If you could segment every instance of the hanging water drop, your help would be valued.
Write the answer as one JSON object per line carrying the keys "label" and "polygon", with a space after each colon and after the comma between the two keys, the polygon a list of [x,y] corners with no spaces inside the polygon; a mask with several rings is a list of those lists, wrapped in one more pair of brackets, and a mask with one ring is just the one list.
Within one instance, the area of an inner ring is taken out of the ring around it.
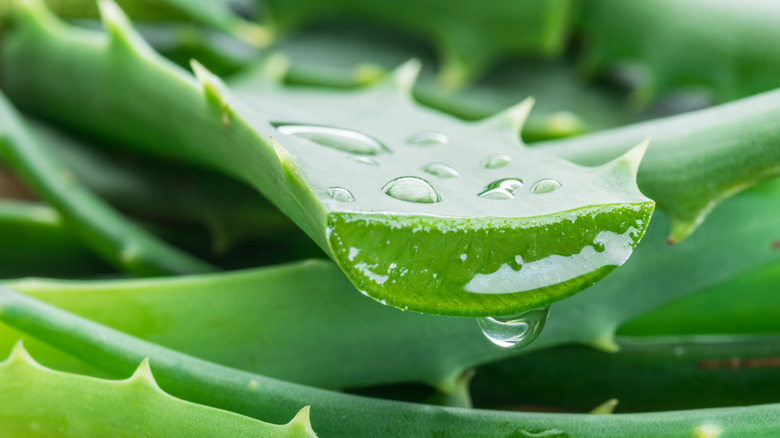
{"label": "hanging water drop", "polygon": [[375,155],[388,149],[385,146],[375,139],[367,135],[357,132],[344,129],[329,127],[299,124],[279,123],[274,122],[273,124],[279,132],[285,135],[289,135],[299,137],[327,147],[345,152],[366,155]]}
{"label": "hanging water drop", "polygon": [[430,146],[435,145],[446,144],[449,142],[449,138],[447,135],[440,132],[432,131],[422,131],[411,136],[406,140],[409,144],[417,146]]}
{"label": "hanging water drop", "polygon": [[507,165],[512,161],[511,157],[505,154],[495,154],[487,157],[482,163],[483,167],[488,168],[498,168],[503,167]]}
{"label": "hanging water drop", "polygon": [[514,199],[515,195],[513,194],[523,186],[523,182],[521,179],[511,178],[506,178],[491,182],[487,187],[485,191],[481,192],[478,196],[481,198],[499,200],[505,200]]}
{"label": "hanging water drop", "polygon": [[456,178],[460,177],[460,173],[456,170],[449,166],[445,164],[437,162],[433,162],[428,164],[423,167],[423,171],[429,174],[436,176],[440,178]]}
{"label": "hanging water drop", "polygon": [[327,190],[328,195],[332,198],[338,201],[343,202],[354,202],[355,199],[352,193],[348,190],[342,187],[332,187]]}
{"label": "hanging water drop", "polygon": [[356,163],[369,166],[378,166],[379,164],[377,161],[369,157],[361,155],[356,155],[358,156],[354,156],[350,157],[350,160]]}
{"label": "hanging water drop", "polygon": [[406,176],[393,179],[382,187],[382,191],[389,196],[402,201],[420,203],[434,203],[442,201],[439,195],[432,185],[422,178],[409,176]]}
{"label": "hanging water drop", "polygon": [[562,184],[556,180],[547,178],[545,179],[541,179],[533,184],[533,186],[529,189],[533,193],[539,194],[552,192],[562,187]]}
{"label": "hanging water drop", "polygon": [[499,346],[505,348],[517,348],[530,344],[541,332],[545,324],[549,314],[549,306],[546,306],[516,315],[504,317],[485,317],[476,319],[483,333],[490,341]]}

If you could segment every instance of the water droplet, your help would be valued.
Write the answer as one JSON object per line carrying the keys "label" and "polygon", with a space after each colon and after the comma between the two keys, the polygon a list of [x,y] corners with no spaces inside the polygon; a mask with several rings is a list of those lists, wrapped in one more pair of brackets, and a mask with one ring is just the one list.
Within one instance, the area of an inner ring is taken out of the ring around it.
{"label": "water droplet", "polygon": [[377,161],[369,157],[360,155],[356,155],[358,156],[354,156],[350,157],[350,160],[356,163],[357,163],[370,166],[378,166],[379,164]]}
{"label": "water droplet", "polygon": [[407,140],[408,143],[413,145],[420,146],[429,146],[442,144],[446,144],[449,142],[449,138],[447,135],[440,132],[432,131],[423,131],[410,136]]}
{"label": "water droplet", "polygon": [[393,179],[382,187],[382,191],[389,196],[402,201],[421,203],[434,203],[442,201],[439,194],[430,183],[423,179],[418,177],[405,176]]}
{"label": "water droplet", "polygon": [[508,165],[512,161],[511,157],[505,154],[496,154],[488,157],[483,161],[482,165],[486,168],[499,168]]}
{"label": "water droplet", "polygon": [[343,202],[354,202],[355,198],[350,191],[342,187],[332,187],[327,190],[328,195],[332,198],[338,201]]}
{"label": "water droplet", "polygon": [[504,200],[514,199],[514,192],[518,190],[523,186],[523,182],[521,179],[511,178],[507,178],[494,181],[490,183],[485,191],[481,192],[478,196],[485,199]]}
{"label": "water droplet", "polygon": [[329,127],[298,124],[278,123],[272,123],[280,133],[306,139],[324,146],[346,152],[367,155],[375,155],[388,149],[375,139],[367,135],[357,132],[344,129]]}
{"label": "water droplet", "polygon": [[552,192],[562,187],[561,183],[553,179],[541,179],[534,183],[530,190],[533,193],[539,194]]}
{"label": "water droplet", "polygon": [[515,348],[527,345],[533,341],[541,332],[546,322],[549,312],[549,306],[546,306],[516,315],[504,317],[485,317],[476,319],[483,333],[490,341],[499,346],[505,348]]}
{"label": "water droplet", "polygon": [[449,166],[445,164],[437,162],[427,164],[422,169],[427,173],[436,176],[440,178],[456,178],[460,177],[460,173],[456,170]]}

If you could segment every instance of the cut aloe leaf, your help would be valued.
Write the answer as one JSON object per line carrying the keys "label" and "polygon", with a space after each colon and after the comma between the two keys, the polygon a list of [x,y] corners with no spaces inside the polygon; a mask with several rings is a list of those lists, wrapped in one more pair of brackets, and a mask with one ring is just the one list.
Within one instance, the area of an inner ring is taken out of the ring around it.
{"label": "cut aloe leaf", "polygon": [[188,402],[168,395],[159,388],[151,372],[148,359],[143,361],[132,376],[125,380],[112,381],[54,371],[41,366],[27,352],[19,342],[8,358],[0,364],[0,422],[3,436],[26,437],[98,438],[107,436],[129,438],[155,436],[176,437],[226,437],[249,436],[303,438],[316,436],[310,427],[308,407],[304,408],[287,425],[274,425],[230,412]]}
{"label": "cut aloe leaf", "polygon": [[[370,296],[391,306],[423,312],[464,316],[501,316],[541,307],[571,295],[596,282],[625,261],[644,232],[654,205],[635,186],[635,173],[646,144],[605,165],[588,169],[525,148],[516,137],[531,105],[530,100],[482,122],[466,123],[415,104],[409,93],[419,66],[412,61],[376,87],[352,92],[289,90],[278,85],[273,69],[260,69],[233,82],[234,92],[198,64],[193,64],[198,80],[160,58],[142,41],[113,3],[102,2],[107,35],[64,27],[37,2],[26,2],[19,10],[18,29],[4,49],[5,65],[37,65],[36,71],[56,69],[61,73],[54,78],[30,77],[29,70],[5,69],[5,83],[27,108],[85,130],[150,152],[214,167],[251,183],[299,225],[341,266],[355,285]],[[77,97],[83,104],[78,115],[61,104]],[[176,114],[172,122],[159,113]]]}

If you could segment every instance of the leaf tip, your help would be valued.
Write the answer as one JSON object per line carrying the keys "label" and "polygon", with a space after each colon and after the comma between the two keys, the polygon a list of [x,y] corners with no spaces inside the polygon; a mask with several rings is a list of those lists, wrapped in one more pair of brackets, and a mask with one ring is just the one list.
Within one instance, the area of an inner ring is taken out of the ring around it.
{"label": "leaf tip", "polygon": [[535,101],[534,97],[529,97],[519,103],[478,122],[481,125],[489,129],[496,129],[510,132],[513,136],[518,137],[534,105]]}
{"label": "leaf tip", "polygon": [[137,382],[142,384],[149,385],[155,388],[159,388],[151,370],[149,357],[145,357],[141,362],[132,375],[128,380],[130,382]]}
{"label": "leaf tip", "polygon": [[588,413],[598,415],[608,415],[613,414],[619,402],[618,398],[612,398],[608,400],[597,406]]}
{"label": "leaf tip", "polygon": [[391,72],[387,81],[391,86],[400,92],[403,96],[411,96],[414,87],[422,67],[422,64],[420,60],[416,58],[412,58],[395,69]]}
{"label": "leaf tip", "polygon": [[636,179],[639,168],[649,146],[650,138],[649,137],[619,157],[604,165],[615,169],[621,169],[633,179]]}
{"label": "leaf tip", "polygon": [[310,411],[310,406],[306,406],[301,409],[289,423],[286,424],[287,428],[292,430],[292,432],[297,432],[299,436],[318,437],[311,426]]}
{"label": "leaf tip", "polygon": [[233,33],[237,38],[256,48],[266,48],[273,42],[274,38],[273,33],[265,26],[255,23],[249,21],[241,20],[233,28]]}
{"label": "leaf tip", "polygon": [[16,363],[37,364],[25,347],[22,340],[20,338],[13,346],[11,351],[7,360],[10,363]]}
{"label": "leaf tip", "polygon": [[230,108],[227,102],[225,87],[221,79],[212,73],[204,66],[196,60],[192,59],[190,62],[191,67],[197,79],[201,86],[205,97],[208,103],[218,108],[220,115],[220,119],[223,125],[227,128],[231,123],[231,113]]}
{"label": "leaf tip", "polygon": [[139,34],[135,31],[126,15],[118,5],[112,0],[100,0],[98,3],[100,13],[105,29],[109,36],[111,46],[125,50],[129,49],[138,53],[152,51]]}

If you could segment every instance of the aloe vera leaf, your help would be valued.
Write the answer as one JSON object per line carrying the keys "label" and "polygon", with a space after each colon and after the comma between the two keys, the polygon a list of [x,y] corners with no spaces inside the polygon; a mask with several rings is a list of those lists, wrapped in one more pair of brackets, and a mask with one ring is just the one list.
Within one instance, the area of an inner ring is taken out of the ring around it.
{"label": "aloe vera leaf", "polygon": [[32,136],[5,98],[0,93],[0,153],[4,161],[10,166],[41,196],[53,205],[72,229],[96,252],[113,265],[140,275],[180,274],[210,271],[214,268],[162,242],[124,219],[75,180],[71,172],[52,158],[45,147]]}
{"label": "aloe vera leaf", "polygon": [[585,165],[600,162],[625,152],[631,141],[651,137],[653,146],[648,152],[639,169],[638,182],[643,192],[656,201],[659,208],[667,212],[672,218],[670,242],[680,241],[692,233],[719,202],[731,195],[757,183],[780,175],[780,130],[776,124],[779,108],[780,91],[773,91],[715,107],[574,138],[537,143],[543,150]]}
{"label": "aloe vera leaf", "polygon": [[11,278],[32,275],[42,275],[60,277],[92,275],[107,272],[111,269],[93,255],[65,226],[60,215],[53,209],[35,203],[8,200],[0,198],[0,232],[5,250],[0,251],[0,278]]}
{"label": "aloe vera leaf", "polygon": [[[650,336],[724,334],[752,334],[780,332],[780,303],[777,303],[777,289],[780,282],[780,263],[776,262],[706,291],[677,300],[625,322],[618,331],[618,335],[629,336]],[[735,299],[735,293],[739,293],[740,299]]]}
{"label": "aloe vera leaf", "polygon": [[500,361],[478,368],[471,386],[472,397],[479,408],[531,405],[578,411],[585,411],[606,398],[616,398],[620,401],[616,410],[622,413],[750,405],[778,402],[777,371],[780,341],[775,334],[767,336],[738,336],[730,335],[708,336],[678,336],[639,338],[619,337],[620,351],[612,353],[602,352],[582,346],[563,346]]}
{"label": "aloe vera leaf", "polygon": [[[780,60],[770,48],[771,42],[777,38],[777,22],[780,17],[780,9],[776,2],[761,0],[738,2],[701,0],[684,2],[661,0],[656,2],[608,1],[592,1],[583,3],[579,21],[584,47],[583,59],[586,68],[592,71],[614,68],[634,71],[638,85],[633,97],[635,103],[645,104],[658,95],[671,90],[683,88],[705,88],[720,101],[727,101],[774,89],[780,85],[776,75],[780,68]],[[695,24],[690,21],[691,15],[697,17]]]}
{"label": "aloe vera leaf", "polygon": [[[180,22],[189,20],[207,25],[233,36],[255,47],[264,47],[271,43],[273,38],[268,29],[254,22],[245,19],[232,11],[228,1],[224,0],[164,0],[160,1],[146,0],[118,0],[118,4],[134,19],[141,20],[163,20]],[[74,19],[94,18],[98,17],[97,0],[46,0],[47,7],[60,17]],[[0,24],[12,15],[13,1],[8,1],[0,5]]]}
{"label": "aloe vera leaf", "polygon": [[248,436],[277,437],[315,437],[308,419],[308,408],[304,408],[286,425],[269,424],[233,413],[195,404],[172,397],[160,389],[151,372],[148,360],[144,360],[131,377],[125,380],[111,381],[53,371],[38,364],[19,342],[8,358],[0,364],[0,420],[3,436],[47,437],[132,437],[155,436],[178,437],[225,437]]}
{"label": "aloe vera leaf", "polygon": [[[36,108],[69,124],[155,152],[211,166],[250,182],[308,233],[343,268],[360,290],[393,306],[424,312],[469,316],[505,315],[542,306],[576,293],[612,271],[627,258],[646,227],[654,204],[636,189],[632,177],[643,151],[641,146],[622,157],[596,168],[583,168],[526,150],[516,137],[530,103],[526,102],[488,121],[467,125],[414,104],[408,93],[414,65],[401,69],[391,82],[356,93],[287,93],[271,85],[264,87],[262,100],[249,109],[219,81],[195,63],[197,80],[160,59],[130,27],[113,3],[103,3],[108,37],[47,23],[55,19],[33,2],[20,10],[19,32],[12,36],[5,50],[6,65],[55,65],[62,52],[57,45],[68,45],[68,55],[57,78],[38,85],[36,78],[5,71],[5,84],[33,108],[37,99],[28,93],[46,93],[48,103],[70,95],[93,96],[81,110],[91,117],[77,117],[54,104]],[[348,135],[325,147],[272,125],[276,121],[294,129],[321,129],[314,125],[334,126]],[[421,169],[440,157],[444,149],[464,178],[440,178]],[[443,129],[451,140],[440,148],[404,144],[409,135],[427,136],[430,129]],[[156,107],[169,106],[179,122],[164,121],[147,110],[145,92],[151,101],[169,96]],[[373,114],[377,119],[359,118],[364,134],[346,129],[352,115]],[[372,156],[349,160],[355,155],[342,150],[344,143]],[[238,92],[256,91],[260,85],[243,83]],[[405,127],[405,133],[387,127],[387,119]],[[368,136],[377,137],[394,148],[382,147]],[[125,87],[100,86],[119,79]],[[472,143],[481,144],[477,153],[467,147]],[[380,166],[365,165],[366,160],[375,160]],[[124,115],[122,119],[108,115],[113,111]],[[535,275],[532,268],[541,269],[546,275]]]}
{"label": "aloe vera leaf", "polygon": [[570,2],[565,0],[538,0],[519,3],[491,1],[477,5],[460,4],[455,8],[448,8],[447,14],[442,15],[441,5],[434,1],[415,1],[387,3],[380,2],[324,1],[299,0],[295,1],[267,1],[263,4],[267,9],[267,26],[277,32],[286,32],[324,15],[352,17],[384,23],[427,37],[437,49],[442,62],[440,81],[445,86],[451,88],[460,86],[481,74],[499,59],[510,55],[523,54],[550,56],[559,54],[563,50],[570,17]]}
{"label": "aloe vera leaf", "polygon": [[[88,282],[22,279],[8,284],[36,298],[139,337],[213,362],[277,378],[326,388],[350,388],[406,382],[427,383],[448,394],[457,393],[457,380],[466,369],[503,358],[569,343],[583,343],[614,351],[613,335],[626,321],[681,298],[737,285],[741,276],[752,276],[757,267],[780,264],[780,252],[772,249],[776,224],[763,218],[780,215],[780,179],[763,184],[732,198],[690,239],[670,248],[660,237],[667,231],[668,221],[660,214],[641,248],[622,269],[579,296],[554,304],[546,328],[534,343],[519,350],[504,350],[484,340],[474,320],[423,315],[380,306],[357,294],[335,265],[320,261],[257,269],[251,271],[176,278]],[[739,292],[742,309],[749,306],[764,316],[778,308],[768,294],[774,290],[770,279],[765,289],[723,289],[723,294]],[[36,348],[35,352],[48,366],[70,368],[70,363]],[[11,346],[18,334],[1,332],[0,353]],[[724,309],[715,302],[711,307],[704,299],[699,309],[712,309],[714,320]],[[772,330],[772,321],[763,323],[763,330]],[[304,365],[299,359],[302,353],[308,358]],[[126,309],[121,315],[116,315],[115,308]],[[668,320],[657,318],[658,325]]]}
{"label": "aloe vera leaf", "polygon": [[37,137],[86,187],[118,208],[136,215],[167,221],[204,224],[211,231],[214,242],[215,253],[221,254],[240,242],[282,233],[293,234],[298,230],[292,222],[252,189],[218,174],[195,168],[152,159],[148,157],[108,150],[69,135],[39,122],[28,120],[29,125]]}
{"label": "aloe vera leaf", "polygon": [[703,430],[727,431],[736,435],[771,436],[780,430],[776,422],[766,420],[778,414],[779,405],[624,415],[593,415],[519,413],[440,407],[369,399],[292,384],[220,366],[148,343],[39,302],[5,287],[0,287],[0,320],[93,363],[121,372],[131,369],[139,357],[148,357],[161,388],[174,396],[271,422],[280,422],[279,418],[288,418],[304,406],[310,405],[312,412],[311,425],[322,436],[417,436],[435,434],[456,437],[518,436],[524,434],[545,432],[569,437],[650,436],[672,437],[693,434]]}

